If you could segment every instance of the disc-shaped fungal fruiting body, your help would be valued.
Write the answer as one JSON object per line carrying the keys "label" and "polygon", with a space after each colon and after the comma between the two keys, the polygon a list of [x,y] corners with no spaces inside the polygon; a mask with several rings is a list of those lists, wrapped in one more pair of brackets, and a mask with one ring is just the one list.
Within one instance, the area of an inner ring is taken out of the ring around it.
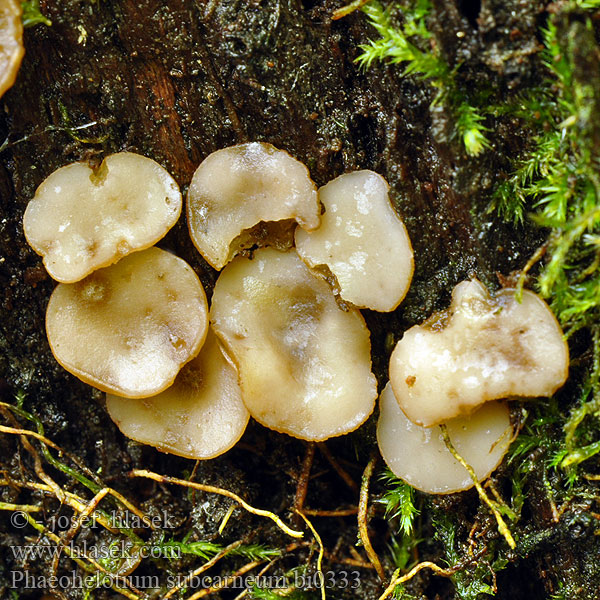
{"label": "disc-shaped fungal fruiting body", "polygon": [[370,345],[369,333],[361,314],[355,309],[345,312],[339,308],[328,285],[310,272],[294,251],[282,252],[269,248],[256,251],[253,259],[238,256],[222,272],[215,286],[210,313],[213,327],[237,365],[243,400],[252,416],[265,426],[306,440],[320,440],[350,432],[362,424],[372,412],[377,394],[375,378],[371,372]]}
{"label": "disc-shaped fungal fruiting body", "polygon": [[[469,489],[474,483],[469,473],[451,453],[444,441],[439,425],[427,428],[416,425],[407,418],[399,407],[389,382],[380,396],[380,414],[377,429],[377,439],[382,456],[389,467],[396,475],[415,488],[428,493],[450,493]],[[474,471],[479,482],[485,479],[499,466],[513,438],[507,402],[488,402],[471,414],[451,419],[446,424],[448,435],[455,450]]]}
{"label": "disc-shaped fungal fruiting body", "polygon": [[58,362],[67,370],[86,382],[104,391],[131,398],[153,396],[171,385],[182,366],[198,354],[207,334],[208,324],[208,310],[206,296],[197,276],[186,262],[167,252],[154,247],[129,255],[114,265],[99,270],[81,281],[73,284],[58,284],[50,299],[46,316],[46,328],[51,349]]}
{"label": "disc-shaped fungal fruiting body", "polygon": [[371,171],[363,170],[342,175],[318,190],[318,197],[325,210],[319,228],[310,232],[298,228],[295,235],[296,248],[303,261],[312,268],[325,268],[335,277],[341,298],[361,308],[368,308],[379,311],[391,311],[397,307],[408,291],[414,268],[412,247],[405,226],[390,203],[387,183],[381,176]]}
{"label": "disc-shaped fungal fruiting body", "polygon": [[14,84],[24,52],[22,37],[23,37],[23,28],[21,18],[22,11],[21,4],[18,0],[0,0],[0,97]]}
{"label": "disc-shaped fungal fruiting body", "polygon": [[213,333],[209,331],[206,341],[198,356],[186,364],[179,373],[173,385],[157,395],[149,398],[133,399],[107,394],[107,408],[111,417],[125,435],[137,441],[154,446],[163,451],[193,459],[206,459],[216,457],[231,448],[243,434],[249,419],[249,414],[242,401],[235,368],[224,355]]}
{"label": "disc-shaped fungal fruiting body", "polygon": [[85,162],[74,163],[58,169],[42,182],[26,209],[23,222],[25,235],[32,248],[43,257],[44,265],[52,277],[61,282],[70,283],[78,281],[97,269],[112,264],[131,252],[150,247],[163,237],[177,220],[181,212],[182,200],[178,185],[168,172],[153,160],[133,153],[124,152],[108,156],[95,171]]}
{"label": "disc-shaped fungal fruiting body", "polygon": [[[214,268],[221,269],[239,250],[256,245],[272,245],[278,237],[288,234],[291,239],[296,222],[305,229],[315,229],[319,224],[320,209],[318,204],[316,187],[310,178],[307,168],[284,151],[280,150],[269,144],[254,142],[221,149],[209,155],[200,165],[194,174],[187,195],[187,212],[190,235],[197,249]],[[264,222],[270,223],[268,228],[252,229]]]}
{"label": "disc-shaped fungal fruiting body", "polygon": [[452,302],[448,310],[433,316],[423,324],[409,329],[398,343],[390,358],[390,380],[399,405],[410,420],[419,425],[430,426],[470,412],[476,407],[489,400],[516,397],[550,396],[563,385],[568,375],[569,353],[560,326],[547,304],[533,292],[524,289],[521,303],[516,299],[514,289],[503,289],[492,297],[478,280],[459,283],[453,291]]}

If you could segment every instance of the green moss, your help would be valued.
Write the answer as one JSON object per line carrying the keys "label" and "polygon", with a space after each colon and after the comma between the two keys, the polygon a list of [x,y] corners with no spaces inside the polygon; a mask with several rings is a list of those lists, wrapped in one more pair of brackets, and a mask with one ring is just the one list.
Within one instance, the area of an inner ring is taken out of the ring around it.
{"label": "green moss", "polygon": [[[495,587],[495,573],[505,568],[508,563],[505,557],[498,552],[496,543],[492,542],[479,553],[477,559],[467,568],[461,568],[451,577],[458,597],[462,600],[479,600],[485,596],[494,596],[496,592]],[[442,510],[436,510],[434,515],[435,537],[442,545],[448,566],[455,566],[469,563],[469,551],[462,547],[457,538],[457,522],[448,513]]]}
{"label": "green moss", "polygon": [[600,8],[600,2],[579,0],[564,5],[560,11],[550,17],[541,32],[544,44],[542,67],[546,73],[544,85],[500,110],[519,118],[531,133],[532,147],[517,160],[512,174],[496,190],[492,206],[508,221],[522,222],[527,212],[538,226],[548,229],[547,243],[537,257],[546,256],[537,281],[539,293],[547,299],[569,337],[579,330],[587,330],[593,339],[593,364],[583,384],[579,402],[565,422],[565,445],[556,453],[556,464],[571,468],[600,452],[600,442],[590,431],[598,426],[600,387],[598,383],[598,325],[600,317],[600,178],[598,174],[600,155],[600,54],[592,22],[581,10]]}
{"label": "green moss", "polygon": [[40,23],[50,27],[52,25],[51,21],[42,14],[39,5],[39,0],[25,0],[21,2],[22,10],[22,19],[23,27],[28,28]]}
{"label": "green moss", "polygon": [[390,520],[398,518],[399,522],[399,532],[409,537],[413,533],[414,521],[419,512],[415,505],[414,489],[409,485],[398,478],[387,468],[381,478],[387,485],[387,489],[385,493],[379,501],[385,508],[385,516]]}
{"label": "green moss", "polygon": [[[374,61],[384,61],[394,64],[403,64],[403,76],[414,76],[429,82],[436,92],[432,105],[444,104],[454,117],[454,135],[460,139],[469,156],[477,156],[490,146],[486,133],[489,129],[483,124],[484,118],[480,108],[473,103],[473,98],[457,84],[456,71],[460,65],[452,68],[428,41],[433,35],[427,30],[426,19],[432,7],[430,0],[414,0],[405,6],[398,3],[389,5],[385,10],[378,1],[371,1],[362,8],[380,37],[360,46],[362,53],[356,61],[367,69]],[[391,16],[393,11],[399,12],[402,22],[402,26],[395,26]]]}

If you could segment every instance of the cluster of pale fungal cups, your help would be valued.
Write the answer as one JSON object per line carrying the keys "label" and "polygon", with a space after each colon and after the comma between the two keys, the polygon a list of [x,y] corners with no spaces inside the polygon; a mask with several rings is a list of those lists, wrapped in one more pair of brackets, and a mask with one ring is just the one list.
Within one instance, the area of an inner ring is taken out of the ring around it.
{"label": "cluster of pale fungal cups", "polygon": [[[407,294],[413,271],[413,253],[406,229],[390,202],[386,180],[372,171],[346,173],[317,190],[304,164],[266,143],[248,143],[213,152],[197,168],[187,192],[187,216],[191,239],[206,261],[220,272],[209,306],[199,279],[187,262],[154,246],[178,220],[182,206],[181,192],[172,177],[154,161],[132,153],[111,154],[96,169],[79,162],[58,169],[41,184],[24,215],[25,236],[58,284],[50,299],[46,317],[48,340],[58,363],[81,379],[107,393],[107,411],[125,435],[165,451],[195,459],[213,458],[233,446],[243,433],[250,416],[273,430],[317,442],[353,431],[370,417],[377,397],[377,382],[372,372],[369,332],[359,308],[392,312]],[[518,303],[513,290],[506,289],[492,297],[478,280],[458,284],[449,310],[406,332],[390,358],[390,381],[381,395],[377,436],[383,457],[396,474],[421,491],[444,493],[469,488],[474,482],[445,445],[438,424],[445,423],[453,445],[482,480],[500,463],[513,436],[506,402],[486,402],[504,397],[551,395],[567,378],[568,351],[559,326],[546,304],[529,290]]]}

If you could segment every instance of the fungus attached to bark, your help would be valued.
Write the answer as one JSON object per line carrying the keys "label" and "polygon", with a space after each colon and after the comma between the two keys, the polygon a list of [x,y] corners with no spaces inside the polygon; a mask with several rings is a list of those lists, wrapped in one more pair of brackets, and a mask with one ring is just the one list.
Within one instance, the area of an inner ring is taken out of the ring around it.
{"label": "fungus attached to bark", "polygon": [[217,334],[224,342],[231,356],[237,364],[243,400],[253,417],[267,427],[307,440],[321,440],[350,432],[362,424],[372,412],[377,394],[375,378],[371,372],[369,332],[361,314],[355,309],[345,312],[338,308],[330,288],[323,280],[316,278],[293,251],[283,253],[273,249],[263,249],[255,252],[253,260],[238,256],[223,270],[215,286],[211,308],[211,321]]}
{"label": "fungus attached to bark", "polygon": [[243,403],[235,369],[224,355],[214,334],[210,331],[199,355],[184,366],[171,386],[155,397],[139,399],[129,399],[107,393],[107,408],[111,417],[125,435],[137,441],[154,446],[163,451],[194,459],[206,459],[215,457],[225,452],[234,445],[243,434],[249,419],[249,414]]}
{"label": "fungus attached to bark", "polygon": [[[257,243],[255,226],[263,222],[278,222],[268,229],[269,234],[288,235],[291,241],[296,222],[303,228],[311,230],[318,227],[320,210],[317,199],[316,185],[311,181],[307,168],[288,154],[269,144],[256,142],[221,149],[209,155],[200,165],[193,176],[187,196],[187,212],[190,235],[197,249],[214,268],[221,269],[236,253]],[[273,236],[269,236],[268,243],[274,243]]]}
{"label": "fungus attached to bark", "polygon": [[478,280],[461,282],[453,290],[451,308],[433,316],[421,325],[410,328],[398,343],[390,358],[390,381],[399,404],[406,415],[413,423],[427,427],[470,412],[476,407],[489,400],[514,397],[550,396],[565,383],[568,373],[568,348],[557,320],[545,302],[533,292],[524,289],[521,303],[515,300],[515,289],[503,289],[492,297]]}
{"label": "fungus attached to bark", "polygon": [[371,171],[363,170],[340,176],[319,189],[318,197],[325,209],[320,227],[310,233],[297,228],[295,236],[296,248],[303,261],[313,268],[326,267],[336,278],[341,298],[361,308],[368,308],[383,312],[395,310],[409,289],[414,267],[412,247],[405,226],[390,203],[387,183],[381,176]]}
{"label": "fungus attached to bark", "polygon": [[79,281],[98,268],[112,264],[131,252],[150,247],[163,237],[179,218],[182,205],[181,194],[176,182],[166,170],[153,160],[133,153],[123,152],[108,156],[95,171],[85,162],[74,163],[58,169],[42,182],[26,209],[23,222],[26,239],[35,251],[43,257],[45,267],[54,279],[66,283]]}
{"label": "fungus attached to bark", "polygon": [[22,11],[21,4],[18,0],[0,0],[0,97],[14,84],[24,52],[22,39],[23,35],[23,28],[21,18]]}
{"label": "fungus attached to bark", "polygon": [[[416,425],[407,418],[400,408],[389,383],[380,396],[380,414],[377,429],[377,439],[382,456],[389,467],[396,475],[415,488],[428,493],[450,493],[468,489],[475,484],[467,470],[454,458],[444,442],[439,426],[427,428]],[[513,438],[507,402],[491,402],[480,407],[470,415],[457,417],[448,421],[446,425],[449,438],[458,453],[474,471],[479,481],[486,479],[501,462]]]}
{"label": "fungus attached to bark", "polygon": [[59,284],[50,298],[46,316],[46,328],[51,349],[58,362],[67,370],[86,382],[104,391],[131,398],[155,395],[171,385],[182,366],[198,354],[206,336],[208,325],[206,296],[197,276],[188,264],[168,252],[154,247],[129,255],[114,265],[101,269],[79,282],[72,284]]}

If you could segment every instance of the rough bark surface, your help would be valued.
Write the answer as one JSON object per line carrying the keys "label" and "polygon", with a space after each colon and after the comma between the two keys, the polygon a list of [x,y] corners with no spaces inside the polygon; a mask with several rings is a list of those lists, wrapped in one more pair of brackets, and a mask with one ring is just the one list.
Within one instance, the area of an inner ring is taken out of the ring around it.
{"label": "rough bark surface", "polygon": [[[492,150],[472,159],[450,135],[451,121],[443,107],[429,109],[434,93],[426,83],[403,77],[401,67],[375,64],[365,72],[355,62],[360,46],[375,34],[360,11],[333,23],[330,16],[340,2],[297,0],[65,0],[59,3],[43,0],[39,4],[53,26],[38,25],[25,31],[26,54],[16,85],[1,99],[0,136],[7,141],[0,154],[0,381],[5,402],[21,389],[27,394],[26,407],[40,416],[49,437],[78,456],[95,472],[151,512],[169,511],[173,535],[193,529],[195,537],[228,543],[248,535],[258,524],[248,513],[238,511],[221,538],[216,531],[230,504],[224,498],[195,494],[193,505],[181,490],[126,478],[130,468],[145,468],[178,477],[194,464],[127,441],[107,417],[102,396],[61,369],[52,357],[44,333],[44,310],[54,285],[22,234],[22,214],[35,189],[53,170],[69,162],[127,149],[149,156],[167,168],[185,190],[198,163],[213,150],[244,141],[267,141],[305,162],[318,186],[347,171],[371,168],[388,179],[396,207],[405,219],[414,247],[417,268],[411,291],[401,307],[390,315],[365,314],[372,333],[374,368],[381,386],[386,382],[389,351],[405,329],[447,305],[454,284],[474,273],[489,286],[498,286],[496,272],[506,275],[523,266],[542,238],[539,230],[509,228],[484,210],[498,175],[524,142],[520,133],[510,121],[501,126]],[[466,63],[464,82],[484,82],[502,93],[530,84],[536,77],[537,30],[545,7],[543,2],[435,0],[432,30],[449,64]],[[535,600],[556,591],[557,571],[579,585],[580,598],[594,598],[600,581],[585,557],[595,546],[589,523],[572,515],[556,527],[539,481],[539,499],[530,498],[530,528],[540,536],[529,552],[521,552],[499,577],[497,598]],[[282,513],[291,506],[305,451],[304,444],[252,424],[240,444],[224,457],[196,465],[195,480],[231,489],[257,505]],[[342,482],[322,452],[316,452],[306,505],[326,509],[356,504],[358,494]],[[353,435],[326,443],[356,482],[371,453],[376,451],[374,420]],[[328,566],[340,570],[337,560],[357,541],[355,517],[316,521],[329,553]],[[196,269],[209,295],[217,275],[192,248],[184,217],[160,245],[183,257]],[[9,598],[10,571],[23,568],[7,549],[34,530],[16,530],[0,516],[0,589]],[[427,502],[456,516],[468,534],[477,497],[471,492]],[[0,437],[0,467],[16,480],[29,459],[13,436]],[[421,598],[454,598],[454,587],[425,572],[412,582],[412,593]],[[383,589],[371,569],[359,569],[362,579],[356,597],[377,598]],[[389,534],[380,513],[370,522],[376,550],[385,557]],[[259,531],[258,539],[280,547],[286,543],[276,530]],[[3,488],[3,502],[20,502],[18,489]],[[439,563],[441,551],[431,542],[425,551]],[[43,572],[49,562],[30,563],[31,572]],[[23,589],[20,598],[39,598],[39,591]],[[81,589],[64,589],[67,597],[81,597]],[[57,504],[45,499],[49,512],[59,510]],[[67,572],[74,566],[63,559],[60,568]],[[95,598],[110,597],[107,590],[97,590]],[[491,538],[498,538],[490,519]]]}

